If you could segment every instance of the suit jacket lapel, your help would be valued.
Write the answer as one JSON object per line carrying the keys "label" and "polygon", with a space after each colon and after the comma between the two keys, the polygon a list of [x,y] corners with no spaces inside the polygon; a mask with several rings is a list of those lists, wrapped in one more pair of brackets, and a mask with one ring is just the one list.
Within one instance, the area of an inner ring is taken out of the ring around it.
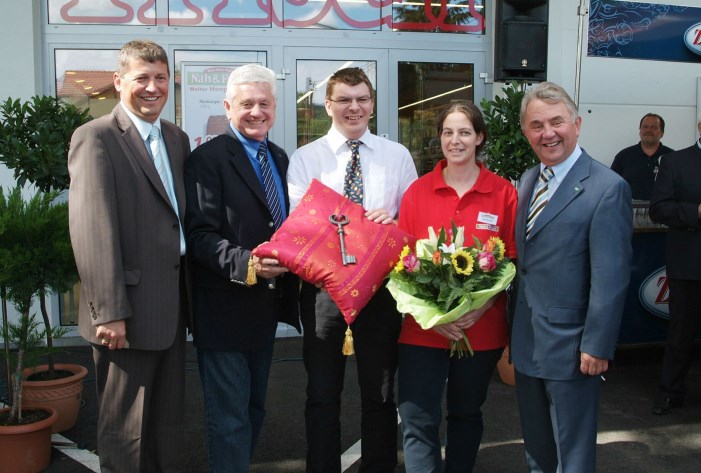
{"label": "suit jacket lapel", "polygon": [[139,168],[141,168],[147,178],[155,189],[168,204],[170,206],[170,200],[167,194],[164,186],[142,139],[136,128],[127,114],[123,111],[122,107],[119,103],[114,109],[115,118],[119,127],[122,132],[122,138],[131,152],[131,156]]}
{"label": "suit jacket lapel", "polygon": [[545,226],[551,221],[580,194],[584,191],[584,186],[583,181],[589,177],[592,158],[584,152],[577,160],[565,177],[536,220],[530,234],[531,239]]}

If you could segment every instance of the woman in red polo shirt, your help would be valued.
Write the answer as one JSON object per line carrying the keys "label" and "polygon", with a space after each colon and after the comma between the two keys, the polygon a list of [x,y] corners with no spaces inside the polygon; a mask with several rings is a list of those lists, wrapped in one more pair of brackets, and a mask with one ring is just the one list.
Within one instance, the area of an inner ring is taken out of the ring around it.
{"label": "woman in red polo shirt", "polygon": [[[398,397],[403,433],[403,447],[406,471],[419,473],[440,472],[472,472],[483,431],[482,407],[494,368],[508,342],[508,330],[506,318],[506,296],[502,293],[489,301],[484,307],[466,314],[454,322],[423,331],[410,314],[405,315],[399,342]],[[483,115],[472,102],[451,102],[444,107],[438,118],[438,132],[444,157],[432,171],[414,182],[404,194],[400,210],[399,226],[419,238],[428,238],[428,226],[450,228],[451,222],[464,227],[466,242],[472,241],[472,234],[484,242],[491,236],[500,237],[505,243],[507,257],[515,259],[514,225],[517,206],[517,192],[511,183],[488,170],[476,159],[487,138]],[[460,340],[464,329],[474,350],[474,356],[450,357],[450,340]],[[439,429],[442,418],[442,399],[447,390],[447,430],[445,444],[445,466],[442,462]]]}

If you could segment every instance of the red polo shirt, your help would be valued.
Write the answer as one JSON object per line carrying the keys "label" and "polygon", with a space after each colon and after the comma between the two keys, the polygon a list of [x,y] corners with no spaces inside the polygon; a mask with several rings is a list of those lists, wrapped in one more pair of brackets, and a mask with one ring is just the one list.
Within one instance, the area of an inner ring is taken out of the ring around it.
{"label": "red polo shirt", "polygon": [[[432,226],[437,233],[442,225],[449,230],[452,221],[465,229],[465,245],[471,245],[473,235],[483,242],[492,236],[499,236],[505,244],[507,258],[516,258],[515,234],[514,230],[517,207],[517,191],[510,182],[496,175],[480,164],[480,173],[474,186],[460,198],[455,191],[444,182],[442,171],[448,163],[445,159],[436,165],[433,171],[416,180],[404,194],[400,210],[399,227],[421,239],[428,237],[428,227]],[[505,311],[506,298],[503,294],[492,307],[466,333],[474,350],[486,350],[499,348],[508,344],[508,330]],[[409,344],[440,348],[449,348],[450,341],[432,330],[422,330],[411,315],[406,315],[398,342]]]}

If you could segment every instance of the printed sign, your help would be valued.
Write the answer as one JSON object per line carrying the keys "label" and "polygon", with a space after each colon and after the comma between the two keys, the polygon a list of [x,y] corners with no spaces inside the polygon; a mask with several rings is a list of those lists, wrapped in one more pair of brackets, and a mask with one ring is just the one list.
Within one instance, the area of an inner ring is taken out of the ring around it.
{"label": "printed sign", "polygon": [[684,43],[692,52],[696,54],[701,55],[701,22],[690,27],[686,32],[684,36]]}
{"label": "printed sign", "polygon": [[666,267],[661,267],[649,275],[642,283],[639,288],[639,299],[644,308],[654,315],[664,319],[669,319],[669,290],[668,279],[666,273]]}
{"label": "printed sign", "polygon": [[590,7],[588,37],[588,56],[687,62],[701,63],[701,8],[673,5],[606,0],[591,0]]}
{"label": "printed sign", "polygon": [[192,149],[220,134],[224,133],[228,124],[223,101],[225,97],[227,81],[230,73],[241,64],[211,64],[182,62],[181,67],[182,107],[182,128],[190,138],[190,144]]}

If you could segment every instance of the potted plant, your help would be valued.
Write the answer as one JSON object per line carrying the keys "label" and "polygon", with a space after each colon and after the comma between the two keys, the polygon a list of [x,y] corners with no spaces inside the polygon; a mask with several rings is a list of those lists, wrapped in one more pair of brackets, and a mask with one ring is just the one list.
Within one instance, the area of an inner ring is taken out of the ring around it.
{"label": "potted plant", "polygon": [[[46,305],[47,292],[67,292],[78,279],[69,236],[67,203],[57,201],[62,191],[68,188],[67,155],[73,130],[91,119],[88,113],[51,96],[36,96],[25,102],[9,98],[0,105],[0,162],[13,170],[18,186],[6,197],[2,195],[0,203],[5,206],[0,217],[6,227],[0,236],[0,286],[22,314],[28,315],[33,298],[38,300],[44,325],[45,342],[49,350],[46,355],[47,365],[34,368],[31,373],[25,373],[24,393],[26,404],[45,403],[48,395],[44,390],[54,389],[53,380],[58,383],[57,409],[62,410],[61,421],[54,426],[55,433],[70,428],[76,423],[82,390],[82,381],[88,370],[80,365],[56,365],[53,356],[53,335]],[[23,200],[20,187],[28,183],[35,186],[38,192],[27,203]]]}
{"label": "potted plant", "polygon": [[[42,343],[46,335],[45,330],[39,329],[39,324],[34,317],[23,314],[17,324],[10,324],[3,316],[2,334],[6,346],[13,344],[17,350],[12,352],[13,366],[13,374],[8,381],[12,394],[9,408],[0,409],[0,471],[25,472],[40,472],[48,466],[51,460],[51,439],[52,427],[59,418],[56,410],[50,407],[25,408],[22,401],[23,397],[23,366],[34,363],[39,356],[47,354],[50,350]],[[50,329],[53,336],[61,336],[65,329],[59,327]]]}
{"label": "potted plant", "polygon": [[522,100],[525,93],[518,82],[510,82],[502,89],[504,96],[497,96],[492,100],[483,99],[480,104],[484,115],[488,138],[485,148],[486,158],[485,163],[488,168],[497,174],[516,183],[524,171],[539,163],[538,159],[521,130],[520,121],[520,109]]}
{"label": "potted plant", "polygon": [[[29,318],[33,298],[37,297],[44,322],[43,334],[46,348],[42,353],[50,364],[36,366],[36,362],[29,364],[22,374],[25,378],[23,395],[27,406],[48,405],[56,408],[62,417],[54,427],[55,433],[75,426],[80,405],[83,385],[82,381],[88,370],[80,365],[63,364],[55,365],[53,357],[55,351],[53,341],[55,334],[65,335],[66,330],[51,329],[46,304],[46,296],[49,291],[61,292],[67,290],[78,278],[68,233],[68,211],[66,202],[56,202],[58,191],[37,193],[28,200],[24,199],[20,188],[16,187],[6,195],[0,186],[0,284],[6,296],[23,318]],[[46,391],[57,391],[53,395]]]}
{"label": "potted plant", "polygon": [[[521,103],[525,93],[524,84],[517,82],[508,82],[502,90],[503,96],[497,96],[492,100],[483,99],[480,104],[484,114],[488,137],[485,147],[486,158],[485,163],[489,169],[517,185],[522,174],[528,169],[536,165],[539,161],[522,131],[520,124],[520,115]],[[510,351],[507,345],[497,366],[500,378],[505,384],[515,385],[515,378],[513,365],[510,361]]]}

